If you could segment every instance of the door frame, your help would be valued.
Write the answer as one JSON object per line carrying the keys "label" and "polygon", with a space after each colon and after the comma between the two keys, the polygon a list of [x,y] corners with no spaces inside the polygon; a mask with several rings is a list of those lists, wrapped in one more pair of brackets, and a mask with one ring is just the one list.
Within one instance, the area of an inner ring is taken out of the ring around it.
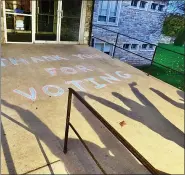
{"label": "door frame", "polygon": [[[81,9],[80,23],[79,30],[79,34],[78,41],[60,41],[61,22],[60,18],[60,14],[59,14],[62,7],[62,0],[58,0],[57,18],[57,39],[56,41],[38,40],[35,39],[36,27],[36,1],[32,1],[31,5],[32,11],[32,13],[28,16],[31,16],[32,24],[32,41],[30,42],[15,42],[7,41],[7,31],[6,20],[6,16],[5,1],[2,1],[3,5],[3,9],[4,23],[4,31],[5,43],[14,43],[27,44],[34,43],[51,44],[84,44],[84,37],[85,25],[86,11],[87,1],[83,0],[82,0]],[[27,16],[26,14],[25,16]]]}

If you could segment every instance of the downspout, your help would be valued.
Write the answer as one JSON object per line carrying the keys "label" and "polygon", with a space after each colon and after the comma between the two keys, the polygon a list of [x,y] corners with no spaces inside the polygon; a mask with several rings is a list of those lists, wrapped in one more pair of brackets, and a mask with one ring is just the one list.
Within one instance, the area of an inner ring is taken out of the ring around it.
{"label": "downspout", "polygon": [[89,37],[88,44],[90,47],[91,41],[92,32],[93,22],[93,18],[94,14],[93,16],[94,12],[94,8],[95,0],[92,0],[93,5],[92,3],[91,16],[91,18],[89,30]]}

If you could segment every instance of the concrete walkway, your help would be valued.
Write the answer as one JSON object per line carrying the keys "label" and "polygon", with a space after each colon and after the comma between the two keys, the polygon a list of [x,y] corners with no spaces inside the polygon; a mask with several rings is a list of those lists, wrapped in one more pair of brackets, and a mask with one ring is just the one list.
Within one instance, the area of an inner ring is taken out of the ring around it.
{"label": "concrete walkway", "polygon": [[[2,46],[3,52],[3,56],[1,64],[2,68],[1,91],[2,104],[1,108],[2,112],[2,136],[1,173],[4,174],[61,174],[102,173],[100,171],[74,133],[70,129],[69,151],[65,156],[62,151],[64,136],[68,87],[72,87],[76,90],[120,133],[157,169],[167,173],[176,174],[184,174],[184,96],[183,92],[132,67],[118,60],[113,60],[107,55],[87,46],[73,45],[29,45],[7,44]],[[74,98],[72,108],[71,121],[107,173],[128,174],[148,174],[149,172],[126,150],[95,118],[78,100]]]}

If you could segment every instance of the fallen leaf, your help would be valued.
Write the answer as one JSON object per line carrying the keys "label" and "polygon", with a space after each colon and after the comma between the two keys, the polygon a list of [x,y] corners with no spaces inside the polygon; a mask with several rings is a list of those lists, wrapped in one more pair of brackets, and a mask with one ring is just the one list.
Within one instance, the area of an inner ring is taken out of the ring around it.
{"label": "fallen leaf", "polygon": [[122,128],[125,124],[126,126],[126,122],[124,121],[122,121],[119,123]]}

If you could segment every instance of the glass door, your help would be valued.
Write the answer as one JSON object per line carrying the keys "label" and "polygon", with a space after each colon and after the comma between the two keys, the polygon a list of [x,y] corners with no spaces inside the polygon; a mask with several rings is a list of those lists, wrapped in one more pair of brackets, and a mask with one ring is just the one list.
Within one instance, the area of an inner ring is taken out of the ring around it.
{"label": "glass door", "polygon": [[61,1],[62,5],[62,13],[60,17],[59,36],[59,41],[79,41],[80,22],[81,18],[81,12],[82,0],[63,0]]}
{"label": "glass door", "polygon": [[79,37],[81,14],[82,0],[10,0],[5,0],[4,6],[5,10],[6,21],[5,25],[6,31],[6,42],[26,42],[47,43],[53,42],[51,43],[68,42],[79,42]]}
{"label": "glass door", "polygon": [[11,1],[9,0],[5,0],[4,4],[5,12],[5,17],[6,21],[5,25],[6,37],[6,42],[32,42],[32,1],[30,0],[15,0]]}
{"label": "glass door", "polygon": [[36,0],[36,12],[35,19],[36,17],[35,34],[35,40],[46,41],[57,41],[58,17],[58,10],[60,2],[59,0]]}

